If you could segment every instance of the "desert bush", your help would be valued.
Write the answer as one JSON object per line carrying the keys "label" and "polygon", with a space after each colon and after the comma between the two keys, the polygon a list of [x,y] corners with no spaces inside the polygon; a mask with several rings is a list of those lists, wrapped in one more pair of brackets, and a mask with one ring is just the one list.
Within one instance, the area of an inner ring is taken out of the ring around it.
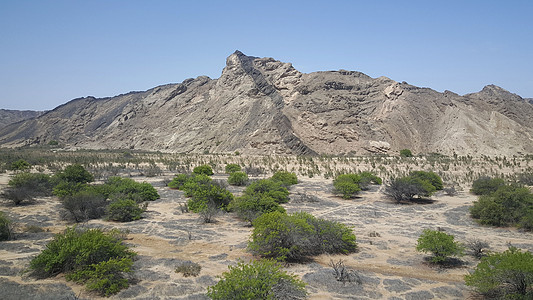
{"label": "desert bush", "polygon": [[407,201],[412,201],[417,195],[419,198],[424,197],[429,197],[434,193],[436,189],[430,182],[416,178],[407,176],[404,177],[392,179],[390,183],[385,187],[384,193],[389,196],[398,202]]}
{"label": "desert bush", "polygon": [[474,205],[470,209],[471,218],[477,219],[479,223],[489,225],[497,226],[516,225],[523,221],[524,216],[526,219],[531,209],[533,211],[533,195],[528,188],[511,185],[504,185],[499,187],[496,191],[490,194],[481,195],[477,201],[474,201]]}
{"label": "desert bush", "polygon": [[10,170],[17,171],[23,171],[28,170],[31,166],[28,162],[22,159],[18,159],[20,160],[15,161],[10,164]]}
{"label": "desert bush", "polygon": [[307,294],[305,288],[305,283],[298,279],[295,275],[291,275],[282,270],[281,265],[276,262],[268,260],[260,260],[258,261],[252,261],[248,264],[240,262],[235,266],[229,266],[229,271],[223,273],[220,277],[220,281],[215,285],[208,288],[207,296],[212,299],[216,300],[235,299],[233,300],[256,299],[304,299]]}
{"label": "desert bush", "polygon": [[334,189],[334,193],[338,195],[342,195],[343,199],[349,199],[354,196],[357,192],[361,191],[359,184],[361,180],[360,176],[356,174],[341,174],[336,177],[333,182]]}
{"label": "desert bush", "polygon": [[111,258],[109,260],[90,265],[85,268],[66,275],[66,279],[81,284],[85,284],[88,291],[93,291],[99,294],[107,297],[117,293],[121,290],[129,287],[129,280],[125,274],[132,272],[131,268],[133,264],[131,258],[120,258],[122,259]]}
{"label": "desert bush", "polygon": [[210,201],[206,203],[201,203],[199,207],[195,210],[199,214],[200,220],[204,223],[212,223],[216,222],[215,218],[221,211],[221,210],[214,202]]}
{"label": "desert bush", "polygon": [[107,202],[104,196],[91,190],[83,190],[72,195],[66,196],[61,199],[62,205],[66,212],[62,217],[67,220],[71,220],[75,222],[82,222],[87,220],[101,218],[105,213],[105,209]]}
{"label": "desert bush", "polygon": [[253,253],[268,258],[273,258],[282,261],[301,261],[312,255],[316,255],[324,253],[347,253],[355,251],[356,247],[355,236],[350,228],[341,223],[319,219],[307,213],[297,213],[289,215],[275,210],[274,212],[266,213],[257,218],[253,223],[254,229],[248,247]]}
{"label": "desert bush", "polygon": [[212,180],[208,175],[202,174],[194,174],[190,177],[189,177],[181,187],[187,197],[192,197],[195,191],[202,188],[203,186],[207,185],[212,184]]}
{"label": "desert bush", "polygon": [[241,171],[241,169],[240,165],[236,164],[227,164],[225,167],[225,171],[227,174],[231,174],[232,173]]}
{"label": "desert bush", "polygon": [[106,211],[107,219],[109,220],[121,222],[128,222],[140,219],[143,211],[135,201],[130,199],[120,199],[111,203],[107,206]]}
{"label": "desert bush", "polygon": [[482,258],[480,263],[476,267],[473,272],[465,276],[465,284],[475,288],[477,292],[489,299],[533,299],[533,254],[512,247],[502,253],[493,253]]}
{"label": "desert bush", "polygon": [[214,174],[212,169],[210,165],[201,165],[199,166],[198,166],[193,169],[193,173],[196,174],[203,174],[209,176],[213,175]]}
{"label": "desert bush", "polygon": [[412,150],[407,149],[403,149],[401,150],[400,151],[400,156],[403,157],[413,157],[413,155],[411,151]]}
{"label": "desert bush", "polygon": [[533,186],[533,172],[524,172],[526,173],[522,173],[518,174],[517,179],[519,183],[524,185]]}
{"label": "desert bush", "polygon": [[273,199],[278,203],[285,203],[289,201],[289,196],[288,198],[289,193],[287,189],[281,182],[275,181],[268,179],[258,180],[253,182],[245,189],[244,194],[251,196],[258,194],[269,197]]}
{"label": "desert bush", "polygon": [[412,178],[417,178],[423,181],[427,181],[428,182],[433,186],[434,186],[435,190],[442,190],[443,188],[443,182],[440,176],[433,172],[419,171],[413,171],[408,175]]}
{"label": "desert bush", "polygon": [[490,194],[494,192],[500,188],[500,187],[505,185],[505,181],[501,178],[492,178],[485,176],[484,176],[475,180],[472,185],[471,192],[476,195],[486,195]]}
{"label": "desert bush", "polygon": [[334,274],[336,280],[342,282],[342,283],[351,282],[355,282],[359,284],[363,283],[360,277],[355,271],[350,269],[345,266],[344,261],[340,260],[336,261],[330,260],[329,266],[333,268],[333,276]]}
{"label": "desert bush", "polygon": [[56,173],[55,176],[59,181],[64,181],[72,183],[88,183],[94,181],[94,176],[90,173],[82,166],[78,164],[74,164],[68,166],[63,170]]}
{"label": "desert bush", "polygon": [[200,185],[192,192],[192,197],[188,201],[188,208],[192,211],[198,213],[204,210],[209,206],[213,206],[217,209],[226,209],[228,205],[233,199],[233,194],[227,190],[214,183],[209,183]]}
{"label": "desert bush", "polygon": [[258,176],[265,173],[265,172],[264,168],[260,167],[250,166],[244,168],[244,172],[248,174],[250,176]]}
{"label": "desert bush", "polygon": [[168,183],[168,187],[172,188],[179,189],[181,190],[183,186],[191,176],[187,174],[176,174],[174,178]]}
{"label": "desert bush", "polygon": [[114,177],[110,177],[105,184],[105,186],[100,189],[106,196],[110,197],[114,194],[120,194],[122,198],[126,198],[138,202],[150,201],[154,201],[160,198],[160,196],[155,188],[150,184],[146,182],[139,183],[134,180],[128,178]]}
{"label": "desert bush", "polygon": [[360,178],[359,185],[362,190],[367,190],[369,185],[372,184],[381,185],[382,183],[382,179],[368,171],[364,171],[359,173],[358,174]]}
{"label": "desert bush", "polygon": [[84,190],[88,189],[88,185],[86,183],[72,182],[65,181],[61,181],[55,185],[52,194],[60,198],[64,198],[68,196],[71,196]]}
{"label": "desert bush", "polygon": [[529,208],[524,214],[524,215],[521,219],[518,225],[518,227],[528,231],[533,231],[533,208]]}
{"label": "desert bush", "polygon": [[128,283],[123,277],[124,273],[130,272],[131,260],[136,254],[123,244],[117,231],[104,232],[99,229],[90,229],[83,231],[68,227],[65,232],[57,235],[50,241],[42,252],[31,260],[29,269],[33,275],[42,278],[52,277],[60,273],[66,273],[67,279],[86,283],[88,289],[96,291],[103,295],[107,295],[118,292],[122,288],[127,287]]}
{"label": "desert bush", "polygon": [[4,241],[13,239],[13,224],[11,220],[2,212],[0,210],[0,241]]}
{"label": "desert bush", "polygon": [[298,180],[296,175],[297,174],[286,171],[279,171],[274,173],[274,175],[270,179],[277,182],[281,182],[283,185],[288,186],[293,185],[298,183]]}
{"label": "desert bush", "polygon": [[249,195],[245,194],[245,195],[236,198],[231,202],[229,207],[231,211],[235,211],[240,218],[247,221],[251,222],[261,215],[269,212],[278,211],[284,213],[285,209],[276,202],[276,200],[264,194],[257,194]]}
{"label": "desert bush", "polygon": [[175,272],[177,273],[181,273],[184,277],[188,277],[193,276],[191,277],[196,277],[200,274],[201,270],[201,265],[197,263],[189,261],[186,261],[181,263],[176,267]]}
{"label": "desert bush", "polygon": [[489,247],[489,243],[478,239],[476,239],[468,241],[466,245],[470,251],[470,254],[474,257],[478,259],[480,259],[485,256],[486,256],[487,252],[487,250]]}
{"label": "desert bush", "polygon": [[22,172],[24,173],[19,173],[9,180],[8,185],[13,188],[28,189],[33,196],[47,196],[51,195],[53,185],[51,177],[49,175],[41,173],[36,173]]}
{"label": "desert bush", "polygon": [[450,256],[462,256],[464,252],[464,247],[459,243],[454,240],[454,236],[441,231],[425,229],[420,237],[418,238],[417,243],[416,250],[420,252],[432,253],[431,262],[436,263],[443,263],[447,261]]}
{"label": "desert bush", "polygon": [[235,171],[230,174],[228,178],[228,183],[231,185],[238,186],[242,186],[247,184],[248,182],[248,177],[246,173],[238,171]]}

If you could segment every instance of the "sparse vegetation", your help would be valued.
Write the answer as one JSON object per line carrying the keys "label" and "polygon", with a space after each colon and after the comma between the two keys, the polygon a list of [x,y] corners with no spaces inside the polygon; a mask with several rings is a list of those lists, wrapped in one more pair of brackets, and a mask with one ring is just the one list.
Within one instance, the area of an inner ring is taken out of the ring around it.
{"label": "sparse vegetation", "polygon": [[235,299],[233,300],[258,299],[304,299],[307,294],[305,288],[305,283],[298,279],[295,275],[291,275],[282,270],[281,266],[276,262],[268,260],[257,260],[246,264],[241,262],[234,266],[229,266],[229,271],[223,273],[220,277],[220,281],[215,285],[208,288],[207,296],[212,299],[216,300]]}
{"label": "sparse vegetation", "polygon": [[512,247],[502,253],[492,253],[483,258],[471,274],[465,276],[465,281],[466,285],[474,287],[477,292],[489,299],[522,299],[524,300],[533,298],[533,254],[527,251],[522,251],[516,248]]}
{"label": "sparse vegetation", "polygon": [[186,261],[181,263],[176,267],[175,271],[176,273],[180,273],[185,277],[196,277],[200,274],[201,270],[202,269],[200,264],[194,262],[188,261]]}
{"label": "sparse vegetation", "polygon": [[435,230],[425,229],[422,234],[418,239],[416,249],[418,251],[432,254],[430,261],[433,263],[444,263],[452,256],[462,256],[464,252],[464,247],[459,243],[454,240],[454,236],[441,231]]}

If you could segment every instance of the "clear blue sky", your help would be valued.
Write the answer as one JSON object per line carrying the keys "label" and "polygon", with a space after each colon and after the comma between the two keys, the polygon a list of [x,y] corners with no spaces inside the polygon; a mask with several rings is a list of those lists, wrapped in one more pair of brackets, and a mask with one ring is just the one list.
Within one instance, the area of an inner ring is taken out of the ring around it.
{"label": "clear blue sky", "polygon": [[449,90],[462,94],[480,91],[486,84],[495,84],[524,97],[533,97],[533,0],[483,1],[348,1],[289,1],[230,1],[189,1],[37,0],[0,0],[0,108],[17,109],[49,110],[74,98],[86,96],[105,97],[133,91],[145,90],[163,84],[181,82],[185,79],[202,75],[218,79],[225,64],[225,59],[237,49],[248,55],[274,58],[294,65],[301,72],[344,69],[361,71],[373,77],[386,76],[392,79],[440,91]]}

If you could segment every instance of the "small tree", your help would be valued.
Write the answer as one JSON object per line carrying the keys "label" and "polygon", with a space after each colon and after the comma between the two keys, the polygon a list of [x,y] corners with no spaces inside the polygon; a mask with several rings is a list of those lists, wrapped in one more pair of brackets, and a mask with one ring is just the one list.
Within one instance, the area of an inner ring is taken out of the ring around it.
{"label": "small tree", "polygon": [[386,186],[384,193],[394,199],[398,202],[407,201],[412,201],[416,196],[421,197],[427,197],[431,196],[436,189],[430,182],[417,178],[406,176],[407,177],[396,178],[391,181],[389,185]]}
{"label": "small tree", "polygon": [[263,179],[252,182],[245,190],[243,194],[252,196],[256,194],[262,194],[269,197],[273,198],[277,203],[285,203],[289,201],[289,196],[288,198],[289,193],[286,187],[282,183],[278,181],[274,181],[270,179]]}
{"label": "small tree", "polygon": [[523,252],[516,248],[512,247],[502,253],[494,253],[482,258],[481,262],[479,263],[471,274],[465,276],[465,284],[473,287],[480,293],[491,299],[533,299],[533,254],[527,251]]}
{"label": "small tree", "polygon": [[436,263],[443,263],[447,261],[450,256],[462,256],[464,252],[464,247],[459,243],[454,240],[454,236],[445,233],[445,232],[427,229],[425,229],[420,237],[418,238],[417,243],[416,250],[420,252],[432,253],[431,262]]}
{"label": "small tree", "polygon": [[412,150],[407,149],[403,149],[401,150],[400,151],[400,156],[403,157],[413,157],[413,155],[411,151]]}
{"label": "small tree", "polygon": [[143,211],[139,206],[134,200],[126,199],[120,199],[113,202],[108,205],[106,211],[107,219],[109,220],[121,222],[128,222],[140,219]]}
{"label": "small tree", "polygon": [[208,288],[207,294],[211,299],[220,300],[232,299],[236,300],[255,299],[304,299],[307,294],[305,288],[305,283],[300,280],[294,275],[290,275],[281,269],[281,265],[276,262],[268,260],[261,260],[259,261],[253,261],[247,264],[241,262],[234,266],[229,266],[229,271],[223,273],[220,277],[220,281],[215,285]]}
{"label": "small tree", "polygon": [[74,183],[86,183],[94,181],[94,176],[90,173],[82,166],[78,164],[68,165],[63,171],[56,173],[55,177],[61,181],[64,181]]}
{"label": "small tree", "polygon": [[28,162],[22,159],[20,159],[16,161],[11,163],[10,168],[11,170],[18,171],[23,171],[28,170],[31,166]]}
{"label": "small tree", "polygon": [[440,176],[433,172],[419,171],[413,171],[408,175],[413,178],[417,178],[421,180],[429,182],[430,184],[434,186],[436,190],[442,190],[443,188],[443,182]]}

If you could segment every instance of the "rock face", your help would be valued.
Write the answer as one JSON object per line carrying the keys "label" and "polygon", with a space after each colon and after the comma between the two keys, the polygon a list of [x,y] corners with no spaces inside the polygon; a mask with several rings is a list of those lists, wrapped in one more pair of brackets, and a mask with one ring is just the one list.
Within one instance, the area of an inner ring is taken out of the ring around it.
{"label": "rock face", "polygon": [[386,153],[408,148],[417,153],[437,152],[442,153],[502,155],[533,153],[533,105],[528,101],[497,86],[489,85],[479,92],[463,96],[447,91],[440,93],[433,90],[396,82],[385,77],[372,78],[360,72],[340,70],[305,74],[299,72],[289,63],[280,62],[273,59],[252,57],[237,51],[227,58],[226,66],[217,80],[203,76],[176,84],[163,85],[144,92],[135,92],[104,99],[86,98],[75,99],[38,117],[0,129],[0,144],[4,146],[16,146],[46,143],[53,139],[74,147],[93,148],[123,148],[177,152],[229,152],[238,151],[250,154],[301,154]]}
{"label": "rock face", "polygon": [[2,128],[8,125],[8,124],[15,123],[20,121],[29,119],[34,118],[39,116],[44,113],[40,111],[32,111],[26,110],[22,111],[18,110],[12,110],[0,109],[0,128]]}

